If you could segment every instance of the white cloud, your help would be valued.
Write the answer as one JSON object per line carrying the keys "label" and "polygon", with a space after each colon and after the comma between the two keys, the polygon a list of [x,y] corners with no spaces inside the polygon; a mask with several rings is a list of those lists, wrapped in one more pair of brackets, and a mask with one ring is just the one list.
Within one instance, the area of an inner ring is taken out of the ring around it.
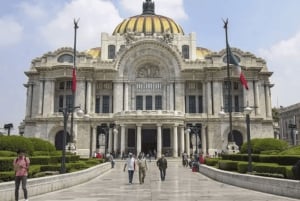
{"label": "white cloud", "polygon": [[0,33],[0,47],[4,47],[17,44],[22,38],[23,34],[23,28],[17,21],[10,17],[6,16],[1,18],[0,19],[0,27],[2,27]]}
{"label": "white cloud", "polygon": [[[153,1],[155,4],[155,14],[163,15],[171,18],[175,20],[187,19],[187,15],[184,10],[183,1],[184,0],[171,0],[173,1],[167,0],[156,0],[158,1]],[[128,12],[132,15],[137,15],[142,13],[143,4],[141,4],[145,1],[137,0],[121,0],[121,4],[124,8]]]}
{"label": "white cloud", "polygon": [[39,20],[43,19],[46,15],[46,13],[44,9],[37,4],[31,4],[27,2],[21,2],[19,6],[22,12],[31,19],[35,20]]}
{"label": "white cloud", "polygon": [[80,19],[78,24],[79,28],[77,31],[77,44],[79,50],[83,50],[98,46],[100,46],[100,36],[101,32],[105,32],[112,33],[114,29],[122,20],[117,10],[114,6],[110,1],[100,0],[75,0],[67,4],[63,8],[50,22],[41,28],[41,33],[43,37],[45,42],[47,42],[50,47],[56,49],[64,46],[73,47],[74,33],[74,28],[73,19]]}
{"label": "white cloud", "polygon": [[291,38],[279,42],[268,49],[260,50],[259,55],[266,59],[269,70],[275,72],[271,78],[272,82],[276,85],[272,89],[272,97],[273,105],[277,106],[281,105],[286,106],[300,102],[300,94],[298,93],[300,86],[299,78],[300,72],[300,57],[299,59],[300,51],[300,32],[299,32]]}

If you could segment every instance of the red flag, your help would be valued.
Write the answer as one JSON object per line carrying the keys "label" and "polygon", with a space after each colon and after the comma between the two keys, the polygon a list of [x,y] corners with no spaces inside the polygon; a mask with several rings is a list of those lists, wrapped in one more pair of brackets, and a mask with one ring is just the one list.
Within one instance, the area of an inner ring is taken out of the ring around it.
{"label": "red flag", "polygon": [[74,93],[76,90],[76,69],[74,65],[72,73],[72,92]]}
{"label": "red flag", "polygon": [[229,59],[229,63],[234,65],[235,67],[235,69],[234,69],[237,75],[239,75],[241,84],[248,90],[248,84],[246,79],[243,73],[239,64],[239,63],[234,55],[235,54],[232,54],[231,50],[228,44]]}

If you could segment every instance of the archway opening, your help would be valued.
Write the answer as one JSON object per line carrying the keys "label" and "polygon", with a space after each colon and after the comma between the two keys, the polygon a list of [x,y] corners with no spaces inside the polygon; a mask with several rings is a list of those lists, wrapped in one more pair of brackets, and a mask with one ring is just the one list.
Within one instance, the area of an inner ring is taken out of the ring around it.
{"label": "archway opening", "polygon": [[[239,151],[243,143],[243,137],[241,132],[237,130],[232,130],[233,137],[235,144],[239,147]],[[230,138],[229,132],[228,135],[228,143],[231,139]]]}
{"label": "archway opening", "polygon": [[[58,131],[55,136],[55,144],[56,150],[62,150],[63,148],[63,141],[64,131],[62,130],[60,131]],[[68,132],[67,131],[66,142],[66,146],[70,141],[70,136]]]}

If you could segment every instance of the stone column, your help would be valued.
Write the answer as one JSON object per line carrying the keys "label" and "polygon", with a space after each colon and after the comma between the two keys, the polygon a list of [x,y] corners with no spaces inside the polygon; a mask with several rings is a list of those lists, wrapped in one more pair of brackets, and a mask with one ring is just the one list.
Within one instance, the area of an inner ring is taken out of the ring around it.
{"label": "stone column", "polygon": [[125,125],[121,125],[121,150],[120,151],[122,156],[123,151],[125,154]]}
{"label": "stone column", "polygon": [[43,110],[44,98],[44,94],[45,90],[44,92],[45,86],[45,80],[40,80],[39,89],[39,99],[38,110],[38,114],[39,114],[43,116],[44,112]]}
{"label": "stone column", "polygon": [[162,124],[157,124],[157,157],[161,157],[162,151],[162,137],[161,128]]}
{"label": "stone column", "polygon": [[189,157],[190,153],[190,133],[186,131],[185,134],[186,141],[185,139],[186,145],[186,152]]}
{"label": "stone column", "polygon": [[206,92],[207,97],[206,95],[207,110],[209,115],[213,114],[212,113],[212,108],[211,93],[211,84],[208,80],[206,83],[206,90],[207,94]]}
{"label": "stone column", "polygon": [[86,109],[87,109],[86,113],[91,113],[91,106],[92,100],[91,102],[92,96],[92,92],[91,87],[92,85],[90,80],[88,80],[87,83],[87,89],[86,89],[87,91],[86,96],[87,94],[86,101],[87,99],[86,105]]}
{"label": "stone column", "polygon": [[119,112],[123,110],[123,83],[121,82],[114,82],[113,87],[113,113]]}
{"label": "stone column", "polygon": [[[260,104],[260,99],[259,94],[260,96],[259,89],[259,85],[258,83],[260,82],[256,81],[254,83],[254,89],[255,101],[254,106],[259,106]],[[261,113],[260,107],[256,107],[258,108],[255,108],[255,112],[256,110],[255,114],[260,115]]]}
{"label": "stone column", "polygon": [[266,117],[272,117],[271,101],[270,87],[268,82],[267,84],[266,82],[265,87],[265,94],[266,100],[265,98],[266,102]]}
{"label": "stone column", "polygon": [[173,111],[175,107],[174,104],[174,84],[172,83],[169,84],[169,90],[170,88],[169,92],[170,102],[169,101],[170,106],[170,110]]}
{"label": "stone column", "polygon": [[113,130],[113,128],[109,128],[108,141],[108,152],[111,153],[112,152],[113,138],[113,134],[112,136]]}
{"label": "stone column", "polygon": [[178,111],[185,112],[185,106],[184,102],[185,104],[184,88],[184,83],[182,82],[176,82],[175,85],[175,94],[176,92],[175,99],[175,110]]}
{"label": "stone column", "polygon": [[118,148],[118,130],[116,129],[114,129],[114,145],[113,149],[115,153],[116,154],[117,154]]}
{"label": "stone column", "polygon": [[141,124],[137,124],[137,156],[141,151],[141,127],[142,125]]}
{"label": "stone column", "polygon": [[[54,98],[53,98],[55,94],[55,84],[54,80],[46,80],[45,85],[44,102],[44,114],[53,114],[54,110]],[[58,112],[58,108],[56,108],[57,110]]]}
{"label": "stone column", "polygon": [[127,111],[128,111],[129,101],[128,102],[129,95],[129,91],[128,90],[129,86],[128,88],[128,83],[125,83],[124,99],[124,110]]}
{"label": "stone column", "polygon": [[180,154],[184,153],[185,149],[184,144],[185,140],[184,139],[184,126],[180,126]]}
{"label": "stone column", "polygon": [[201,149],[204,154],[205,152],[206,148],[206,144],[205,141],[206,143],[205,137],[206,135],[205,134],[207,125],[203,126],[202,125],[201,132]]}
{"label": "stone column", "polygon": [[173,128],[173,157],[178,157],[178,135],[177,130],[178,126],[176,123]]}

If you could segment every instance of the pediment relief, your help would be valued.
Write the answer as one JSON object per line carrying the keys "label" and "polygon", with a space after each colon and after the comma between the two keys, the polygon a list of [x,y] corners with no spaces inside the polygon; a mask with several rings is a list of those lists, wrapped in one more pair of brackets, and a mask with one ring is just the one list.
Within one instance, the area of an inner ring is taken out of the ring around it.
{"label": "pediment relief", "polygon": [[137,72],[136,77],[139,78],[159,78],[160,76],[160,71],[159,67],[152,64],[147,64],[137,69]]}

